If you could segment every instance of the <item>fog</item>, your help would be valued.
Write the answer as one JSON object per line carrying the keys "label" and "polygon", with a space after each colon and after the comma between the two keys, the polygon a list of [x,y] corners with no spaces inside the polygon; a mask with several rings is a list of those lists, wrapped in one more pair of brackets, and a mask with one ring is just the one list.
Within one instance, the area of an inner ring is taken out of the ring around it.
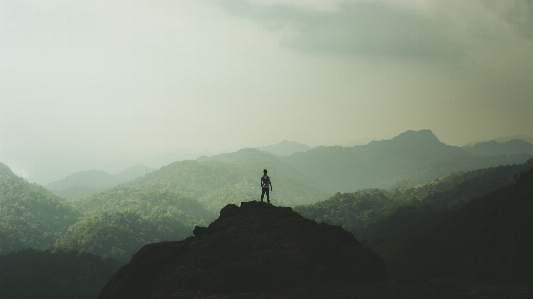
{"label": "fog", "polygon": [[427,0],[395,1],[268,1],[0,1],[0,160],[29,181],[45,184],[77,171],[95,168],[113,173],[138,163],[157,168],[172,161],[272,144],[287,139],[310,145],[350,145],[358,141],[391,137],[407,130],[431,129],[444,143],[459,146],[471,141],[523,134],[533,136],[533,40],[533,1],[431,1]]}

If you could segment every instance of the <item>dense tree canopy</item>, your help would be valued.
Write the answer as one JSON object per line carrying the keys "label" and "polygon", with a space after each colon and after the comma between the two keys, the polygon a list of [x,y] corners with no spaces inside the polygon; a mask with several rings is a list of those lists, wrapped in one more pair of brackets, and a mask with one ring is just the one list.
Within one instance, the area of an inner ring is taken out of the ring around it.
{"label": "dense tree canopy", "polygon": [[185,226],[179,219],[165,215],[152,216],[148,217],[134,212],[106,212],[82,220],[71,226],[66,233],[57,240],[55,244],[57,248],[65,248],[89,252],[124,260],[128,259],[143,246],[147,244],[168,240],[179,240],[192,234],[191,228]]}
{"label": "dense tree canopy", "polygon": [[27,247],[42,248],[48,248],[54,243],[56,238],[66,230],[68,226],[76,222],[80,214],[69,206],[60,198],[38,185],[31,184],[19,177],[0,174],[0,254],[22,249]]}
{"label": "dense tree canopy", "polygon": [[175,218],[187,225],[193,228],[195,224],[204,225],[213,220],[215,216],[201,205],[197,200],[182,196],[167,189],[152,189],[148,188],[144,189],[130,188],[119,186],[96,194],[84,199],[74,202],[73,206],[87,216],[91,216],[107,212],[127,212],[136,213],[149,219],[153,218],[162,217]]}
{"label": "dense tree canopy", "polygon": [[372,189],[366,189],[350,193],[337,193],[326,200],[312,205],[295,207],[296,211],[308,218],[323,222],[340,225],[355,234],[357,238],[372,241],[386,239],[412,225],[439,213],[460,207],[474,199],[482,196],[500,188],[514,183],[513,177],[527,169],[533,168],[533,159],[529,159],[526,164],[501,166],[473,171],[455,173],[448,176],[444,176],[423,184],[416,185],[408,182],[403,182],[394,188],[388,190]]}

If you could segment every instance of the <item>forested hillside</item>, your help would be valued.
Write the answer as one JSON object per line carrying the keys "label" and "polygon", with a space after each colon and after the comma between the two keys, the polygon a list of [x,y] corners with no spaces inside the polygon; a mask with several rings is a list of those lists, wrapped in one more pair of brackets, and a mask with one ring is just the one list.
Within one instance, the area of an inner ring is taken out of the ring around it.
{"label": "forested hillside", "polygon": [[461,148],[447,145],[439,141],[437,137],[429,130],[407,131],[389,140],[374,141],[366,145],[346,148],[338,146],[324,146],[315,148],[303,153],[297,153],[281,159],[315,181],[321,188],[330,192],[349,192],[364,188],[386,188],[403,180],[409,180],[420,183],[459,171],[467,171],[503,165],[524,163],[528,158],[533,158],[533,154],[526,154],[491,156],[480,156],[468,152]]}
{"label": "forested hillside", "polygon": [[28,247],[41,248],[48,248],[54,244],[56,238],[66,231],[69,226],[76,222],[80,214],[58,197],[37,184],[31,184],[24,180],[13,175],[0,174],[0,254],[23,249]]}
{"label": "forested hillside", "polygon": [[421,221],[444,211],[455,209],[467,203],[471,200],[487,194],[499,188],[513,184],[518,175],[533,167],[533,159],[529,159],[527,163],[516,165],[501,166],[473,171],[456,173],[433,180],[429,182],[411,187],[385,190],[375,189],[366,189],[350,193],[337,193],[328,199],[312,205],[295,207],[294,209],[304,216],[308,218],[333,224],[337,224],[354,233],[358,239],[365,239],[372,243],[377,242],[381,239],[387,239],[410,226]]}
{"label": "forested hillside", "polygon": [[197,200],[187,198],[165,189],[151,189],[141,190],[123,187],[115,187],[75,202],[72,205],[86,217],[70,227],[65,235],[59,238],[55,244],[57,248],[66,248],[91,252],[122,259],[128,258],[144,245],[164,240],[177,240],[190,236],[195,225],[205,225],[214,219],[214,215],[203,207]]}
{"label": "forested hillside", "polygon": [[531,232],[533,228],[533,168],[520,175],[516,184],[504,187],[475,200],[459,209],[443,213],[416,225],[375,247],[386,262],[391,277],[400,278],[458,278],[481,279],[497,282],[527,282],[531,287],[533,261]]}
{"label": "forested hillside", "polygon": [[128,258],[145,244],[165,240],[178,240],[191,235],[194,225],[205,225],[214,219],[215,215],[204,208],[197,200],[188,198],[164,189],[143,190],[121,187],[116,187],[70,204],[39,185],[29,183],[13,174],[7,165],[0,176],[0,255],[30,247],[54,250],[58,249],[79,250],[115,257],[124,260]]}
{"label": "forested hillside", "polygon": [[46,187],[47,188],[68,201],[74,201],[86,197],[117,185],[134,179],[140,177],[149,172],[153,171],[153,169],[142,165],[135,165],[117,174],[113,175],[105,171],[95,170],[81,171],[70,175],[60,180],[47,184]]}
{"label": "forested hillside", "polygon": [[73,225],[69,227],[67,232],[58,239],[54,245],[58,248],[67,248],[71,250],[75,250],[89,252],[118,259],[125,262],[144,245],[164,241],[180,240],[192,234],[192,228],[184,225],[178,218],[167,215],[158,215],[154,217],[146,217],[134,212],[105,212],[79,221]]}
{"label": "forested hillside", "polygon": [[263,169],[267,168],[272,179],[273,189],[271,200],[277,205],[293,205],[315,202],[326,197],[327,193],[316,187],[316,183],[302,175],[298,171],[282,162],[276,156],[254,149],[244,149],[235,153],[216,156],[199,158],[198,161],[181,161],[172,163],[123,186],[147,190],[156,190],[167,189],[173,192],[193,198],[197,198],[206,208],[215,213],[228,203],[238,204],[243,201],[258,200],[261,194],[260,179]]}

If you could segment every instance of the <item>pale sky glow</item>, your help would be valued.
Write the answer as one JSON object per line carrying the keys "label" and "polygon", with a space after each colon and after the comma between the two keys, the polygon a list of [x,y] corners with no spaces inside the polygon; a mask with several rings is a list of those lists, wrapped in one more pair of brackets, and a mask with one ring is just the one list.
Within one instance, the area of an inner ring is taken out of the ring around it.
{"label": "pale sky glow", "polygon": [[77,171],[95,168],[115,172],[139,163],[155,167],[170,159],[194,158],[200,154],[237,150],[244,147],[256,147],[292,140],[310,145],[343,145],[367,138],[389,138],[407,130],[431,129],[443,142],[453,145],[510,135],[533,134],[533,0],[456,1],[418,0],[301,1],[295,0],[205,1],[16,1],[0,0],[0,160],[31,181],[47,183]]}

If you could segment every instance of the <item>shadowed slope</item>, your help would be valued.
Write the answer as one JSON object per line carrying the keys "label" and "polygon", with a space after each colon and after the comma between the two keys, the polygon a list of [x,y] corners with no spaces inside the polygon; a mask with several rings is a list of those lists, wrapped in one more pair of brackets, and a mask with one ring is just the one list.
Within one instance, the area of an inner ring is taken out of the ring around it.
{"label": "shadowed slope", "polygon": [[514,185],[505,187],[472,202],[457,210],[448,212],[421,223],[385,243],[377,249],[386,262],[392,276],[397,277],[442,278],[440,277],[469,278],[508,282],[524,282],[533,280],[533,275],[530,270],[533,266],[533,241],[531,234],[533,227],[533,168]]}
{"label": "shadowed slope", "polygon": [[185,294],[202,292],[216,294],[254,293],[278,291],[309,286],[333,286],[348,283],[386,280],[385,266],[380,258],[374,253],[364,248],[352,235],[341,228],[308,220],[288,208],[275,207],[268,204],[256,202],[243,203],[240,208],[235,205],[228,205],[221,210],[220,217],[207,228],[196,228],[194,232],[196,236],[183,241],[158,243],[145,246],[135,255],[130,263],[122,268],[108,283],[100,295],[99,299],[112,298],[168,298]]}

